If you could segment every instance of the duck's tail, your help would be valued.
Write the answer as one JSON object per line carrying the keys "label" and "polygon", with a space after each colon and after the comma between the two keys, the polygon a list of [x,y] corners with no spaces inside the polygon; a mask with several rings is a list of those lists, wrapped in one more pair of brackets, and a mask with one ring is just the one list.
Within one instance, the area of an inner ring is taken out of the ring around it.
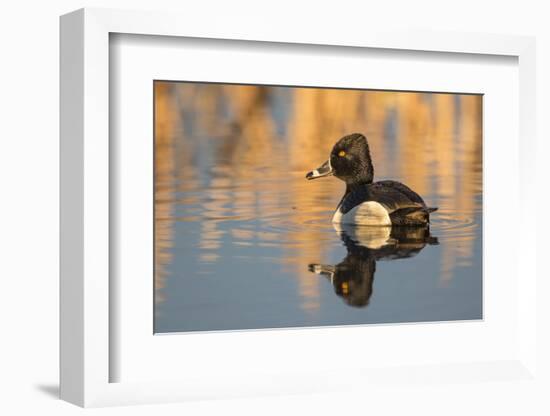
{"label": "duck's tail", "polygon": [[430,213],[434,212],[438,210],[438,207],[429,207],[425,210],[429,213]]}

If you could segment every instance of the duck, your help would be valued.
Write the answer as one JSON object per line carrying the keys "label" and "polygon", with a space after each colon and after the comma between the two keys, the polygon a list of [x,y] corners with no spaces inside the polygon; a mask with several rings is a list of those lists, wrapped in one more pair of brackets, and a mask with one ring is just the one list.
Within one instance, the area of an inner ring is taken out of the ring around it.
{"label": "duck", "polygon": [[326,277],[330,282],[336,295],[340,297],[349,306],[360,308],[367,307],[373,294],[373,284],[378,260],[390,261],[414,257],[428,245],[439,245],[438,238],[433,236],[430,232],[429,226],[420,227],[416,226],[408,227],[357,227],[350,225],[332,224],[347,251],[346,257],[337,264],[326,264],[312,263],[308,265],[309,272]]}
{"label": "duck", "polygon": [[430,214],[438,209],[434,207],[428,207],[422,198],[415,192],[403,183],[393,180],[385,180],[374,182],[374,169],[366,136],[360,133],[354,133],[342,137],[333,147],[328,160],[321,164],[318,168],[307,173],[305,179],[312,180],[333,175],[346,183],[345,193],[337,206],[332,219],[332,223],[341,224],[390,227],[394,226],[424,226],[430,223]]}

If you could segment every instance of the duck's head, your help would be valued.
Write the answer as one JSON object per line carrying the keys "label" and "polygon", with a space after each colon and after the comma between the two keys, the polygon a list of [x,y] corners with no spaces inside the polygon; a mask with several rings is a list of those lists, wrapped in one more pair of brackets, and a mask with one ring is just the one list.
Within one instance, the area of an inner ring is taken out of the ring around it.
{"label": "duck's head", "polygon": [[343,137],[335,144],[330,154],[329,159],[318,168],[307,173],[306,178],[309,180],[332,175],[344,181],[349,186],[373,182],[373,168],[368,143],[365,136],[359,133],[355,133]]}
{"label": "duck's head", "polygon": [[376,267],[375,257],[371,253],[369,249],[362,247],[356,247],[350,251],[348,246],[348,254],[341,262],[335,265],[319,264],[309,264],[308,269],[312,273],[323,275],[329,279],[333,287],[336,294],[343,299],[346,304],[355,307],[364,307],[368,305],[373,292],[373,283]]}

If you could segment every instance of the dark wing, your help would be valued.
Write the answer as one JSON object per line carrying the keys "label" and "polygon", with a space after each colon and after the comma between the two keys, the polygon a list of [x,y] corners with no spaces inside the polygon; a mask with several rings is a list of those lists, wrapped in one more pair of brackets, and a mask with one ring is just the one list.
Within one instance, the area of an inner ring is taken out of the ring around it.
{"label": "dark wing", "polygon": [[355,207],[366,201],[374,201],[379,203],[385,207],[390,215],[398,210],[400,214],[409,215],[417,211],[421,211],[423,215],[434,211],[437,208],[428,208],[420,196],[415,192],[405,185],[399,182],[391,180],[385,180],[362,186],[352,192],[345,195],[340,205],[340,211],[345,214]]}
{"label": "dark wing", "polygon": [[387,192],[391,192],[394,191],[399,193],[405,197],[409,201],[420,204],[425,207],[426,206],[422,198],[415,192],[403,183],[391,180],[385,180],[371,184],[371,189],[376,190],[383,190]]}
{"label": "dark wing", "polygon": [[390,180],[376,182],[367,186],[369,196],[368,200],[376,201],[383,205],[388,211],[390,214],[398,210],[409,209],[427,208],[426,205],[420,196],[402,183]]}
{"label": "dark wing", "polygon": [[407,208],[412,208],[416,209],[426,207],[420,196],[403,184],[390,180],[377,182],[359,187],[352,192],[345,195],[340,205],[340,209],[343,214],[348,212],[355,207],[366,201],[373,201],[378,202],[384,206],[390,214],[398,210]]}

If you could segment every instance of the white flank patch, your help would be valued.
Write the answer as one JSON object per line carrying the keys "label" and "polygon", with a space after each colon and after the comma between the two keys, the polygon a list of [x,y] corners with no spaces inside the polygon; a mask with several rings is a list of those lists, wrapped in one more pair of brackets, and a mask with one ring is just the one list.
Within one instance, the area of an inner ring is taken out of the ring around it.
{"label": "white flank patch", "polygon": [[338,234],[344,233],[348,236],[358,245],[372,249],[379,249],[389,244],[391,240],[390,236],[391,234],[391,227],[385,226],[378,226],[362,227],[352,226],[343,224],[333,223],[334,228]]}
{"label": "white flank patch", "polygon": [[391,221],[388,212],[380,203],[373,201],[369,201],[360,204],[349,211],[345,214],[341,213],[340,208],[337,209],[332,220],[333,223],[347,224],[377,226],[391,226]]}

